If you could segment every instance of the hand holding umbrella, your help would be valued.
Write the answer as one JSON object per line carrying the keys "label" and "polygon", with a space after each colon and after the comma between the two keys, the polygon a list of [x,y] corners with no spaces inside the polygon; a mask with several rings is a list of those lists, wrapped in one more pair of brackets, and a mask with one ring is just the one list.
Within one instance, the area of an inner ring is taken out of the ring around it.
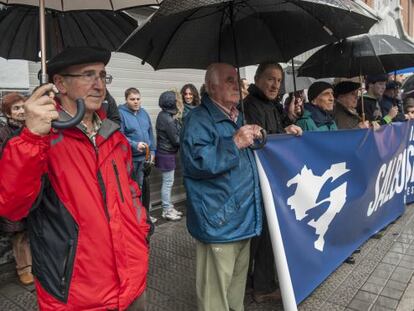
{"label": "hand holding umbrella", "polygon": [[49,96],[45,94],[53,90],[53,84],[47,84],[38,88],[24,104],[26,117],[25,124],[27,128],[33,133],[41,136],[46,135],[50,132],[52,125],[52,120],[57,120],[59,116],[54,102]]}

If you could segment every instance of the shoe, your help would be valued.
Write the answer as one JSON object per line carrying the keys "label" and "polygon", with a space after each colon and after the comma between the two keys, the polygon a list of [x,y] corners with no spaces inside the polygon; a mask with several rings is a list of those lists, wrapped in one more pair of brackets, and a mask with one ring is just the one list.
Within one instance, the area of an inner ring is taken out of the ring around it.
{"label": "shoe", "polygon": [[380,231],[380,232],[377,233],[372,236],[373,239],[381,239],[384,235],[384,233]]}
{"label": "shoe", "polygon": [[166,209],[168,210],[163,210],[162,214],[162,218],[167,219],[165,220],[170,220],[174,221],[181,220],[182,217],[176,214],[171,210],[173,209]]}
{"label": "shoe", "polygon": [[170,210],[174,213],[179,216],[183,216],[183,212],[177,210],[173,207],[171,207]]}
{"label": "shoe", "polygon": [[276,289],[275,291],[268,293],[264,292],[260,292],[254,291],[252,295],[253,299],[256,303],[273,302],[277,302],[281,303],[282,301],[281,292],[280,294],[280,289]]}
{"label": "shoe", "polygon": [[348,264],[355,264],[355,259],[352,255],[348,257],[344,262]]}
{"label": "shoe", "polygon": [[20,275],[19,274],[19,279],[22,284],[26,286],[34,283],[34,278],[32,273],[30,272],[26,272]]}
{"label": "shoe", "polygon": [[150,220],[153,224],[157,222],[158,219],[154,217],[150,216]]}

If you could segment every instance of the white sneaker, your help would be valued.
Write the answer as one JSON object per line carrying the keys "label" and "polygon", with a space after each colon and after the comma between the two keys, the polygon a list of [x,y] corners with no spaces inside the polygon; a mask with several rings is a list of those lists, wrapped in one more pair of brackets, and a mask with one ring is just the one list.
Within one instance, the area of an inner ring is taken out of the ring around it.
{"label": "white sneaker", "polygon": [[154,217],[150,216],[150,219],[152,223],[156,223],[158,219]]}
{"label": "white sneaker", "polygon": [[183,212],[177,210],[173,207],[171,207],[170,210],[174,213],[179,216],[183,216]]}
{"label": "white sneaker", "polygon": [[181,220],[182,217],[178,215],[170,208],[171,209],[163,210],[162,214],[162,218],[167,219],[165,220],[170,220],[174,221]]}

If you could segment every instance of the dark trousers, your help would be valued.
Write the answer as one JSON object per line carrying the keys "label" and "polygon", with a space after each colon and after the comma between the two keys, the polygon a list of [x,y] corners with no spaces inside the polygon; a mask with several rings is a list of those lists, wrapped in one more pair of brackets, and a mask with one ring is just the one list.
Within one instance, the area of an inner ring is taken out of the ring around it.
{"label": "dark trousers", "polygon": [[252,238],[251,242],[248,285],[255,291],[269,293],[275,291],[278,287],[275,270],[275,262],[268,227],[266,215],[263,212],[263,228],[260,236]]}
{"label": "dark trousers", "polygon": [[141,295],[141,296],[136,299],[127,309],[127,311],[145,311],[146,301],[146,295],[145,290]]}
{"label": "dark trousers", "polygon": [[[126,310],[127,311],[145,311],[146,309],[146,293],[145,291],[131,303]],[[107,310],[110,311],[118,311],[118,309],[114,309],[116,310]]]}

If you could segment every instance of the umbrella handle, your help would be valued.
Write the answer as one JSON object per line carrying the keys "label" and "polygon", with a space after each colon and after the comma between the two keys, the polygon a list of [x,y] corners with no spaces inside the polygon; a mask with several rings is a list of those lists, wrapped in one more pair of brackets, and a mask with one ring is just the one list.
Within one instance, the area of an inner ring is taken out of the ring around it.
{"label": "umbrella handle", "polygon": [[261,129],[260,131],[262,135],[262,139],[257,143],[256,143],[249,147],[251,150],[255,150],[263,148],[267,142],[267,133],[265,129]]}
{"label": "umbrella handle", "polygon": [[52,121],[52,127],[56,129],[65,129],[69,128],[74,127],[79,124],[82,120],[85,114],[86,109],[85,106],[84,99],[80,98],[76,100],[77,108],[77,112],[75,116],[71,119],[66,121]]}
{"label": "umbrella handle", "polygon": [[148,145],[145,145],[145,161],[148,161],[150,158],[150,149]]}

